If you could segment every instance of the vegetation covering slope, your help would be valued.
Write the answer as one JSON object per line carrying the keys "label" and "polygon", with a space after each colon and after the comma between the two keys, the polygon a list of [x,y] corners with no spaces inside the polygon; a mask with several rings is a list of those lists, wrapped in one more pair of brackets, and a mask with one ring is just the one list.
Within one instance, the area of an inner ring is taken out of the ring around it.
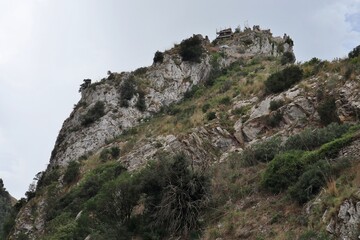
{"label": "vegetation covering slope", "polygon": [[13,223],[9,223],[8,221],[13,213],[12,206],[14,202],[14,200],[6,190],[6,187],[5,189],[3,181],[0,177],[0,238],[3,238],[4,235],[7,230],[8,226],[12,224]]}
{"label": "vegetation covering slope", "polygon": [[[242,47],[255,48],[254,39],[248,36],[258,36],[262,46],[266,40],[260,31],[247,31],[233,38],[217,40],[213,43],[204,45],[194,36],[164,53],[155,52],[154,65],[165,64],[167,56],[180,56],[182,61],[189,61],[195,66],[210,57],[211,70],[205,81],[193,86],[185,92],[181,100],[162,107],[161,111],[140,119],[138,124],[107,140],[105,145],[64,165],[53,165],[38,176],[36,188],[28,192],[27,202],[20,211],[10,239],[219,239],[335,239],[345,236],[354,240],[358,229],[338,217],[345,203],[360,202],[358,188],[360,183],[358,150],[360,146],[360,128],[358,124],[358,108],[350,103],[360,100],[354,92],[358,87],[360,59],[353,50],[350,58],[328,62],[314,58],[307,62],[295,64],[293,60],[284,61],[284,52],[277,53],[248,55]],[[120,85],[121,98],[119,108],[129,108],[140,99],[139,86],[146,90],[146,72],[151,70],[140,68]],[[89,129],[105,115],[106,103],[93,102],[80,122],[83,128]],[[41,220],[31,231],[21,226],[29,215]],[[233,53],[228,47],[239,39],[246,45],[236,45],[239,52]],[[111,73],[107,79],[97,85],[116,81],[119,74]],[[144,98],[140,104],[143,112],[148,105]],[[30,209],[34,212],[26,216],[26,209]],[[283,41],[293,43],[290,38]]]}

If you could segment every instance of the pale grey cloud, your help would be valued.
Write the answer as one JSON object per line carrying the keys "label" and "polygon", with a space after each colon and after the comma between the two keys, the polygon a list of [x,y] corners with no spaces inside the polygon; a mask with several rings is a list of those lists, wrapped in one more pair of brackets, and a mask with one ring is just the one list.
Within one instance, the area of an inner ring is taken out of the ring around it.
{"label": "pale grey cloud", "polygon": [[17,55],[26,45],[31,36],[32,23],[33,21],[32,1],[15,0],[11,1],[1,1],[0,4],[1,11],[0,20],[0,64],[1,64],[13,61]]}
{"label": "pale grey cloud", "polygon": [[295,40],[295,51],[298,60],[305,61],[315,56],[324,59],[346,56],[347,52],[360,43],[359,21],[360,0],[348,0],[288,1],[282,0],[254,1],[229,0],[217,1],[213,0],[181,1],[157,0],[137,0],[133,1],[119,0],[61,0],[0,0],[0,165],[0,177],[4,179],[7,189],[17,197],[22,196],[36,173],[45,169],[57,135],[63,121],[69,114],[73,106],[79,100],[78,86],[84,78],[100,79],[106,75],[107,70],[116,71],[132,70],[138,67],[150,65],[155,51],[171,48],[175,44],[197,32],[214,39],[216,28],[244,26],[246,22],[250,25],[259,25],[264,28],[270,28],[275,35],[289,34]]}

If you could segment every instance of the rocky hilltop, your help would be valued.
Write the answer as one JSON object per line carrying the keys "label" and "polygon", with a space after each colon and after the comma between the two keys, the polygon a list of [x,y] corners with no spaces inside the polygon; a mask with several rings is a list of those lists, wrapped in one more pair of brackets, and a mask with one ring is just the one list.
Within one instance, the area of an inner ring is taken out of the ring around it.
{"label": "rocky hilltop", "polygon": [[358,232],[360,196],[358,190],[360,176],[357,172],[359,143],[358,115],[360,106],[358,57],[328,62],[315,58],[303,64],[294,64],[293,41],[289,36],[274,37],[270,31],[255,26],[251,28],[219,31],[218,38],[211,43],[207,37],[195,35],[168,50],[155,53],[153,65],[130,72],[109,72],[107,77],[93,84],[88,78],[80,87],[81,99],[63,125],[58,137],[47,169],[37,175],[36,190],[27,194],[28,198],[18,213],[9,239],[92,239],[309,239],[332,238],[357,239]]}

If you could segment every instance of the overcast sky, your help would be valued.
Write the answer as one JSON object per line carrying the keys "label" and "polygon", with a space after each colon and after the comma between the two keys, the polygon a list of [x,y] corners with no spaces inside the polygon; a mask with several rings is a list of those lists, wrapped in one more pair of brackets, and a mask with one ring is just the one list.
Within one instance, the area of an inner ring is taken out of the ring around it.
{"label": "overcast sky", "polygon": [[331,60],[337,57],[344,57],[351,49],[360,44],[360,0],[296,0],[250,0],[183,0],[179,1],[163,0],[0,0],[0,175],[10,193],[17,198],[22,197],[36,173],[45,169],[57,136],[63,122],[79,99],[78,88],[84,78],[98,80],[105,76],[108,70],[119,72],[150,65],[155,51],[168,49],[177,43],[195,33],[207,34],[211,40],[215,37],[216,29],[230,27],[259,25],[264,29],[270,28],[275,35],[289,34],[294,40],[297,59],[304,62],[315,56],[319,58]]}

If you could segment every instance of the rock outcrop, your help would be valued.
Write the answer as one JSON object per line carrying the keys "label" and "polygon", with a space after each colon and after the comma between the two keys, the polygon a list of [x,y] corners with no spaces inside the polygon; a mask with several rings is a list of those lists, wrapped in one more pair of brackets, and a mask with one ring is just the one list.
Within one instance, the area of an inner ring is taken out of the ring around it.
{"label": "rock outcrop", "polygon": [[[203,46],[206,50],[200,63],[183,61],[175,49],[164,52],[164,59],[162,63],[155,63],[149,67],[140,69],[131,73],[112,74],[112,79],[104,79],[100,82],[94,83],[82,91],[82,98],[76,106],[70,116],[64,123],[57,139],[50,161],[50,166],[65,165],[70,161],[75,160],[82,156],[97,150],[108,141],[119,135],[125,130],[135,126],[143,119],[149,117],[164,107],[181,100],[186,92],[196,85],[206,80],[211,70],[211,49],[209,41],[201,36]],[[292,45],[286,43],[286,39],[279,37],[273,37],[269,30],[260,30],[252,31],[248,30],[234,35],[232,39],[220,42],[215,45],[225,56],[219,60],[220,65],[224,67],[239,59],[257,56],[278,56],[284,52],[292,52]],[[128,78],[135,78],[137,91],[141,89],[145,96],[146,111],[139,111],[136,107],[136,103],[140,95],[136,94],[129,102],[129,107],[121,107],[120,98],[121,100],[120,88]],[[82,118],[97,101],[105,103],[105,115],[88,127],[82,126]]]}

